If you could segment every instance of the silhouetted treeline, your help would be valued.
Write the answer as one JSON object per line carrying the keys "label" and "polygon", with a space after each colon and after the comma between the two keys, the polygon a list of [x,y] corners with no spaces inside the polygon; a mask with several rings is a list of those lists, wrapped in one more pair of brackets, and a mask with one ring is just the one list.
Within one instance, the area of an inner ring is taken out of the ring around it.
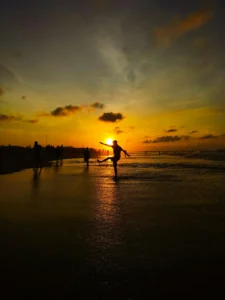
{"label": "silhouetted treeline", "polygon": [[[12,146],[0,146],[0,174],[4,174],[21,170],[27,168],[34,168],[35,166],[34,155],[34,151],[32,147],[28,147]],[[46,147],[42,147],[41,153],[42,159],[43,167],[50,166],[52,161],[57,160],[57,147],[52,146],[48,144]],[[62,159],[77,158],[82,158],[84,149],[82,148],[67,147],[63,147]],[[96,150],[90,147],[90,154],[91,158],[96,158],[101,155],[106,155],[107,151],[103,150]]]}

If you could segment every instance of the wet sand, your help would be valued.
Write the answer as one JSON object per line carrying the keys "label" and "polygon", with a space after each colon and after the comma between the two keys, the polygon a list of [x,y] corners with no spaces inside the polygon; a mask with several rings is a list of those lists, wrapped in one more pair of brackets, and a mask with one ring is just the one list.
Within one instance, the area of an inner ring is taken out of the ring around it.
{"label": "wet sand", "polygon": [[116,299],[159,299],[173,297],[179,298],[224,299],[225,250],[225,188],[222,183],[223,176],[219,174],[209,174],[188,170],[181,172],[177,170],[168,171],[151,169],[147,177],[140,177],[135,169],[131,175],[120,169],[120,178],[117,183],[112,180],[113,167],[99,166],[91,166],[88,170],[81,166],[73,166],[65,163],[63,167],[43,169],[39,177],[34,177],[32,169],[12,174],[0,176],[0,211],[1,261],[2,285],[8,296],[32,299],[36,296],[51,299]]}

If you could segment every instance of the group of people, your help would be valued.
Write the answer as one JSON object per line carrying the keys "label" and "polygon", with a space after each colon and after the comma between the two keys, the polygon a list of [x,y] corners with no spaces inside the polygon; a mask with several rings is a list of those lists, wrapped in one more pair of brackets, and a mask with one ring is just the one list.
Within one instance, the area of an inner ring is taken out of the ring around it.
{"label": "group of people", "polygon": [[[122,147],[118,145],[117,141],[115,140],[114,140],[112,145],[107,144],[100,142],[102,145],[110,147],[113,149],[113,156],[109,156],[106,158],[102,160],[97,160],[98,163],[107,162],[105,161],[111,160],[113,164],[115,176],[115,179],[117,179],[117,163],[120,159],[121,155],[121,152],[124,152],[125,156],[130,156],[127,152],[126,150],[122,149]],[[41,154],[42,147],[40,146],[36,140],[33,148],[34,150],[35,167],[37,171],[39,167],[41,170],[43,166],[43,164]],[[62,165],[63,154],[63,145],[57,146],[56,150],[56,154],[55,159],[56,157],[56,162],[57,166],[59,162],[60,161]],[[89,148],[85,148],[83,152],[84,160],[85,162],[87,167],[89,167],[90,152]]]}
{"label": "group of people", "polygon": [[[59,165],[59,162],[62,166],[63,156],[63,145],[59,146],[56,147],[56,148],[48,146],[46,146],[46,158],[47,160],[52,158],[53,156],[56,162],[56,165]],[[41,170],[43,167],[43,154],[42,147],[36,140],[34,143],[33,149],[34,153],[35,171]],[[52,149],[55,152],[53,153],[52,154]]]}

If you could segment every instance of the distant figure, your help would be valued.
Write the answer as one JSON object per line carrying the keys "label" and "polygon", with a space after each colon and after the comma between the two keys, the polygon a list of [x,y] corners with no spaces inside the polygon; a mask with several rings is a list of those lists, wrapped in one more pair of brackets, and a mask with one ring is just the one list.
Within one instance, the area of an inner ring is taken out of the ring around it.
{"label": "distant figure", "polygon": [[89,166],[90,152],[89,148],[87,146],[86,150],[85,148],[83,153],[84,157],[84,161],[86,162],[87,168]]}
{"label": "distant figure", "polygon": [[160,150],[158,153],[160,157]]}
{"label": "distant figure", "polygon": [[100,142],[100,144],[110,147],[114,148],[113,149],[114,155],[113,157],[108,157],[105,159],[101,161],[100,160],[96,160],[100,163],[104,162],[110,159],[113,163],[115,175],[115,179],[117,179],[117,163],[120,159],[121,155],[121,151],[123,151],[125,155],[130,156],[126,151],[127,150],[124,150],[118,145],[116,140],[114,140],[113,143],[113,145],[110,145]]}
{"label": "distant figure", "polygon": [[59,163],[59,161],[61,153],[61,148],[58,146],[57,145],[55,152],[56,165],[60,164]]}
{"label": "distant figure", "polygon": [[39,145],[37,141],[35,141],[33,149],[34,151],[34,158],[36,171],[38,171],[38,168],[42,169],[43,165],[42,167],[42,162],[41,155],[42,149],[41,145]]}
{"label": "distant figure", "polygon": [[63,150],[63,145],[61,145],[60,150],[60,162],[61,166],[63,162],[63,152],[64,148]]}

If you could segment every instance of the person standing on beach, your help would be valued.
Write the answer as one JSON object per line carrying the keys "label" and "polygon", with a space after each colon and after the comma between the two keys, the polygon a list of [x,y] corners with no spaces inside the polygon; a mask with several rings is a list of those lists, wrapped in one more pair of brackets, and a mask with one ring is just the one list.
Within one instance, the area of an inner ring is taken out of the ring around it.
{"label": "person standing on beach", "polygon": [[83,153],[84,157],[84,161],[86,162],[88,168],[89,164],[90,154],[90,151],[88,147],[86,149],[85,148]]}
{"label": "person standing on beach", "polygon": [[61,145],[60,150],[60,163],[61,167],[63,163],[63,154],[64,150],[63,145]]}
{"label": "person standing on beach", "polygon": [[113,145],[111,145],[100,142],[100,144],[110,147],[114,148],[113,149],[114,155],[113,157],[107,157],[106,159],[99,161],[101,160],[96,160],[100,163],[104,162],[108,160],[111,160],[113,163],[115,175],[115,179],[117,179],[117,163],[120,159],[121,155],[121,151],[123,151],[126,157],[127,156],[131,156],[125,151],[127,150],[123,150],[121,146],[120,147],[115,139],[113,142]]}
{"label": "person standing on beach", "polygon": [[42,149],[41,145],[39,145],[37,141],[35,141],[33,149],[34,151],[34,158],[36,171],[38,171],[38,168],[42,169],[42,164],[41,153]]}

